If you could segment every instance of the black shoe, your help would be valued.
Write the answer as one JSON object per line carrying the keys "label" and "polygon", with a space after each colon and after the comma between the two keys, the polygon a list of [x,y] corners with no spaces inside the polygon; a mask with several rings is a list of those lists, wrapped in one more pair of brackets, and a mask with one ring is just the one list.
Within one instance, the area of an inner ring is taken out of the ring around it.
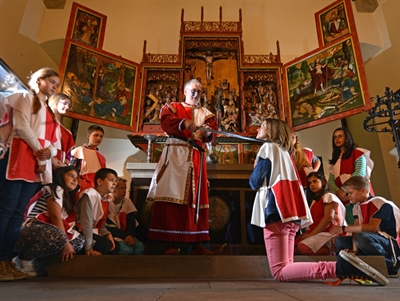
{"label": "black shoe", "polygon": [[383,286],[387,285],[389,282],[385,276],[375,269],[367,264],[355,255],[353,253],[342,250],[337,257],[336,268],[336,274],[338,278],[343,279],[349,278],[348,279],[357,281],[357,279],[366,280],[371,280]]}
{"label": "black shoe", "polygon": [[389,271],[389,278],[398,278],[400,274],[400,269],[398,269],[396,273],[396,271]]}

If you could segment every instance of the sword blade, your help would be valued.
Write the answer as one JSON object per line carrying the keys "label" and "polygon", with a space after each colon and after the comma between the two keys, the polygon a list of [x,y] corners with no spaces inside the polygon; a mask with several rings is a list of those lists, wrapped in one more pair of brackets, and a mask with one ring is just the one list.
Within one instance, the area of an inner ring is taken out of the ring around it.
{"label": "sword blade", "polygon": [[264,140],[263,140],[245,136],[240,135],[229,132],[220,131],[208,128],[203,127],[199,126],[201,127],[197,127],[197,129],[208,132],[213,133],[220,134],[218,135],[223,135],[240,139],[245,140],[251,141],[253,142],[264,143],[269,142]]}

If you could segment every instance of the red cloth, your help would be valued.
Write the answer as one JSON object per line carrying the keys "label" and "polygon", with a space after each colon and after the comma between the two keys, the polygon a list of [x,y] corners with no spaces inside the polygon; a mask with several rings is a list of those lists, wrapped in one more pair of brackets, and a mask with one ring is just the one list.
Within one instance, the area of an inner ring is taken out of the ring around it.
{"label": "red cloth", "polygon": [[[38,176],[35,172],[37,165],[37,160],[33,153],[33,151],[31,148],[24,140],[17,136],[15,136],[12,140],[10,145],[9,158],[7,169],[7,179],[14,180],[24,180],[28,182],[38,182]],[[56,133],[56,124],[53,120],[49,112],[46,109],[45,114],[46,118],[45,123],[45,127],[38,129],[43,131],[42,135],[38,135],[38,141],[44,149],[46,146],[46,141],[52,143],[57,142]],[[39,138],[42,136],[44,138]]]}
{"label": "red cloth", "polygon": [[65,159],[66,154],[74,147],[75,143],[71,132],[63,126],[64,125],[59,124],[60,133],[61,137],[60,136],[61,142],[61,149],[58,149],[57,155],[57,159],[61,161]]}
{"label": "red cloth", "polygon": [[[314,201],[311,205],[310,209],[313,220],[313,224],[311,225],[310,226],[308,231],[306,232],[312,232],[318,225],[324,217],[325,213],[324,211],[325,209],[325,204],[322,198],[318,201]],[[330,232],[334,225],[339,225],[339,220],[335,220],[331,222],[331,223],[327,228],[322,231],[323,232]],[[335,216],[339,215],[338,209],[337,207],[335,210]]]}
{"label": "red cloth", "polygon": [[[400,246],[400,211],[398,207],[392,202],[385,199],[381,197],[375,197],[371,199],[364,203],[360,203],[355,206],[353,210],[354,215],[358,215],[359,223],[360,225],[369,223],[370,219],[379,211],[384,204],[389,204],[393,207],[393,212],[396,222],[396,231],[397,235],[396,239]],[[381,231],[385,231],[385,229],[380,229]]]}
{"label": "red cloth", "polygon": [[[196,150],[192,150],[192,158],[195,188],[194,194],[191,187],[194,185],[189,185],[188,199],[186,204],[178,204],[165,201],[158,201],[153,203],[152,216],[148,238],[162,241],[193,242],[209,240],[209,225],[207,171],[205,156],[200,163],[200,152]],[[197,125],[202,125],[206,123],[213,129],[218,129],[214,114],[211,113],[198,117],[196,107],[186,106],[181,103],[174,102],[164,106],[161,112],[161,127],[169,136],[173,135],[185,138],[191,138],[192,133],[187,130],[180,131],[179,127],[183,119],[194,120]],[[203,164],[201,187],[201,195],[199,221],[195,223],[195,210],[199,177],[200,165]],[[213,137],[202,138],[209,142]],[[203,146],[200,141],[195,141],[199,146]],[[173,165],[173,162],[168,163]]]}
{"label": "red cloth", "polygon": [[109,202],[107,201],[101,201],[101,204],[103,212],[104,212],[103,215],[96,225],[97,230],[98,229],[101,229],[104,225],[108,216],[109,212]]}
{"label": "red cloth", "polygon": [[[355,170],[355,163],[357,159],[364,155],[363,151],[357,148],[352,151],[352,152],[349,158],[345,159],[342,158],[340,162],[340,174],[353,174]],[[341,188],[343,184],[341,181],[340,176],[335,178],[335,183],[338,188]],[[370,194],[374,196],[374,193],[371,182],[370,183]],[[350,202],[346,202],[343,204],[348,205],[349,203]]]}

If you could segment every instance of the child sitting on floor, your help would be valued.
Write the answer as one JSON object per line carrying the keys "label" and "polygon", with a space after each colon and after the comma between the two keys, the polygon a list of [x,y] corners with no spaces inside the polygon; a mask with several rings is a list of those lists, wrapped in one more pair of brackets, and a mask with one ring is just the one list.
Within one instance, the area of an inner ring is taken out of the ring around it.
{"label": "child sitting on floor", "polygon": [[112,234],[120,246],[120,254],[133,255],[142,255],[144,251],[144,244],[135,237],[136,229],[138,223],[135,218],[137,211],[135,206],[130,199],[126,197],[127,184],[127,180],[119,177],[117,179],[117,185],[113,194],[113,199],[109,206],[109,214],[106,223],[106,227]]}
{"label": "child sitting on floor", "polygon": [[108,168],[102,168],[97,171],[94,178],[96,185],[94,188],[89,188],[85,190],[80,194],[80,198],[74,207],[76,216],[76,221],[80,228],[85,238],[85,255],[102,255],[110,253],[112,250],[112,254],[119,254],[119,244],[115,244],[113,236],[105,227],[105,222],[109,212],[110,195],[114,190],[116,186],[117,173],[113,170]]}
{"label": "child sitting on floor", "polygon": [[340,226],[347,225],[345,220],[346,210],[339,198],[334,194],[327,191],[327,182],[324,175],[320,172],[311,172],[307,177],[307,201],[311,204],[310,211],[312,216],[313,222],[309,227],[306,232],[297,237],[296,242],[295,254],[310,255],[334,255],[333,244],[333,240],[335,236],[329,233],[333,226],[337,225]]}

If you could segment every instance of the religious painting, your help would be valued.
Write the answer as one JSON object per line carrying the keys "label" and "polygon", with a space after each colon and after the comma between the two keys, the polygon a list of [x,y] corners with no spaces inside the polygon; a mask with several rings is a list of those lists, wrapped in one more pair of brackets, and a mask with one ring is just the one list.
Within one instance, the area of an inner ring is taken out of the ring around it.
{"label": "religious painting", "polygon": [[280,118],[279,99],[277,89],[276,71],[272,71],[270,72],[248,72],[244,73],[244,108],[243,117],[247,132],[252,133],[256,132],[256,130],[263,122],[267,118]]}
{"label": "religious painting", "polygon": [[215,145],[215,149],[214,153],[217,157],[218,159],[218,163],[223,164],[236,164],[240,163],[239,160],[239,146],[238,144],[234,144],[216,143]]}
{"label": "religious painting", "polygon": [[354,19],[350,0],[341,0],[333,3],[321,10],[315,13],[315,18],[317,30],[319,45],[322,46],[333,43],[339,39],[356,32],[355,27]]}
{"label": "religious painting", "polygon": [[261,146],[260,144],[253,144],[243,143],[242,146],[243,150],[242,152],[243,160],[243,164],[254,164],[258,152]]}
{"label": "religious painting", "polygon": [[160,124],[160,116],[161,108],[166,104],[179,101],[179,92],[178,94],[180,76],[179,71],[173,71],[151,72],[151,71],[147,73],[147,79],[145,89],[145,96],[142,120],[142,124]]}
{"label": "religious painting", "polygon": [[67,39],[78,43],[82,43],[90,47],[101,49],[102,47],[105,29],[106,21],[107,17],[86,7],[80,5],[74,2],[72,7],[69,24],[68,26]]}
{"label": "religious painting", "polygon": [[284,98],[289,124],[292,129],[298,130],[350,116],[371,108],[371,104],[366,79],[365,73],[359,46],[354,43],[353,38],[348,38],[337,42],[336,44],[330,44],[326,47],[314,51],[288,63],[283,66],[284,84]]}
{"label": "religious painting", "polygon": [[62,87],[62,92],[70,96],[72,102],[72,106],[67,116],[74,118],[121,129],[128,130],[133,130],[133,126],[132,122],[136,115],[137,108],[134,108],[134,99],[138,82],[138,65],[122,58],[102,51],[96,51],[71,43],[64,50],[63,58],[60,69],[60,74],[63,74]]}

